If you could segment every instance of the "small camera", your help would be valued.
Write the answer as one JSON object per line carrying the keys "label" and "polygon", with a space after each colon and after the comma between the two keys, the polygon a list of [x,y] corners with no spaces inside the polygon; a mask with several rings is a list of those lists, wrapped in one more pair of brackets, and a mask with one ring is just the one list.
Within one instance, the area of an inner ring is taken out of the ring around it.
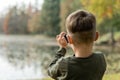
{"label": "small camera", "polygon": [[67,34],[65,34],[64,37],[67,43],[69,43],[67,38]]}

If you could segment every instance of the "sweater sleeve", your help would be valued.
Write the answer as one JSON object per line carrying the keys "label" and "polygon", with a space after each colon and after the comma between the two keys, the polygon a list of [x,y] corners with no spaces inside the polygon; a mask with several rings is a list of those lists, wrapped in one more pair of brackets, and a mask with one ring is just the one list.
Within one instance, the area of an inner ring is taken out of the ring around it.
{"label": "sweater sleeve", "polygon": [[[64,68],[63,65],[64,64],[65,66],[64,58],[63,57],[65,56],[66,50],[65,48],[60,48],[57,52],[54,59],[50,64],[48,68],[48,75],[54,79],[58,80],[56,79],[63,74],[61,72],[61,68]],[[65,69],[62,69],[63,70]]]}

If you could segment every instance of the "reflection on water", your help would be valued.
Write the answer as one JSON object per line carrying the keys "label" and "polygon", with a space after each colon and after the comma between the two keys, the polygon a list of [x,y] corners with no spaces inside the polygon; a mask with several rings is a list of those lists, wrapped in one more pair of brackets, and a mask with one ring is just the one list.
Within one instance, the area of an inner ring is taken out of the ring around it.
{"label": "reflection on water", "polygon": [[26,79],[39,78],[43,76],[41,73],[41,70],[40,69],[36,69],[39,71],[35,72],[34,69],[34,67],[33,66],[29,67],[28,66],[24,66],[24,68],[20,69],[19,67],[15,67],[11,65],[12,64],[7,61],[5,61],[7,60],[0,57],[0,79],[3,80],[11,80],[22,79]]}
{"label": "reflection on water", "polygon": [[3,38],[5,39],[0,39],[0,80],[2,79],[3,80],[3,79],[8,80],[8,79],[12,80],[21,79],[38,79],[42,78],[47,75],[45,74],[49,59],[51,58],[49,54],[51,53],[52,55],[53,51],[56,51],[54,47],[45,46],[41,45],[40,41],[39,43],[33,40],[29,41],[29,39],[23,40],[17,39],[13,40],[15,39]]}
{"label": "reflection on water", "polygon": [[[46,46],[44,45],[47,41],[40,39],[27,38],[19,37],[15,38],[17,37],[12,38],[10,37],[0,37],[0,80],[7,79],[13,80],[20,79],[39,79],[47,76],[46,71],[48,65],[53,56],[58,48],[59,47],[53,46]],[[120,52],[119,47],[118,47],[114,49],[109,47],[104,47],[105,46],[101,47],[96,47],[95,50],[99,50],[104,52],[106,56],[107,64],[108,64],[107,73],[120,73]],[[69,49],[68,53],[71,52]],[[112,51],[110,50],[113,49]]]}

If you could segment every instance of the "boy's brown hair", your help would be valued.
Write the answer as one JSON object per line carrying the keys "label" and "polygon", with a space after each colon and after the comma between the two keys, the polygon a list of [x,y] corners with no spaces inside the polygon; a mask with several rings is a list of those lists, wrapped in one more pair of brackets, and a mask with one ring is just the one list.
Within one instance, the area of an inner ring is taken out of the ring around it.
{"label": "boy's brown hair", "polygon": [[94,41],[94,38],[96,30],[96,19],[94,15],[93,14],[83,10],[80,10],[76,11],[69,15],[66,20],[66,27],[69,34],[71,34],[72,37],[74,42],[77,44],[81,43],[85,43],[88,44]]}

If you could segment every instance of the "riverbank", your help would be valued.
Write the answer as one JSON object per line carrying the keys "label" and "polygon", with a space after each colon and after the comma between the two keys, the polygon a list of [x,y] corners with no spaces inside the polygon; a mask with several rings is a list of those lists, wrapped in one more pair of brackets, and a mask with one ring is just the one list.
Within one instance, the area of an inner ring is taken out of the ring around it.
{"label": "riverbank", "polygon": [[[103,78],[103,80],[120,80],[120,74],[105,74]],[[44,80],[54,80],[50,78],[43,78],[45,79],[41,79]]]}
{"label": "riverbank", "polygon": [[1,43],[8,42],[24,42],[25,44],[25,42],[29,43],[27,42],[32,43],[38,45],[39,45],[43,46],[41,45],[48,46],[57,46],[57,44],[55,40],[55,38],[53,38],[41,35],[0,35],[0,39]]}

